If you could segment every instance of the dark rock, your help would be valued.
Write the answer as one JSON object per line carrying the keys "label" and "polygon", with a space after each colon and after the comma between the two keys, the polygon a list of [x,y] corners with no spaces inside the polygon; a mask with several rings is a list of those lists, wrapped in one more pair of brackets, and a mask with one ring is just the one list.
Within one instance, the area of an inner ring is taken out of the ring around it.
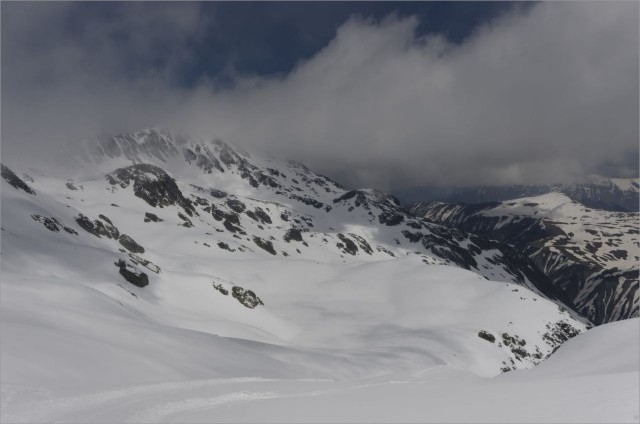
{"label": "dark rock", "polygon": [[418,232],[414,233],[407,230],[403,230],[402,233],[406,239],[407,238],[411,243],[415,243],[421,240],[423,236],[422,232]]}
{"label": "dark rock", "polygon": [[223,242],[218,242],[217,244],[219,248],[230,251],[230,252],[234,252],[235,250],[236,249],[231,249],[229,245],[227,243]]}
{"label": "dark rock", "polygon": [[75,219],[76,223],[82,228],[86,231],[94,235],[100,239],[102,235],[108,238],[117,240],[119,238],[120,234],[119,230],[112,224],[110,220],[103,215],[99,215],[103,220],[96,220],[92,221],[81,213]]}
{"label": "dark rock", "polygon": [[253,309],[259,305],[264,305],[260,298],[251,290],[246,290],[239,286],[233,286],[232,289],[232,296],[240,302],[244,306],[250,309]]}
{"label": "dark rock", "polygon": [[395,226],[403,222],[404,220],[404,216],[398,213],[392,212],[382,212],[379,216],[378,218],[380,223],[389,226]]}
{"label": "dark rock", "polygon": [[368,242],[362,237],[358,235],[349,232],[349,236],[357,242],[361,250],[370,255],[373,253],[373,250]]}
{"label": "dark rock", "polygon": [[57,219],[44,217],[40,215],[34,214],[35,215],[31,215],[32,219],[44,225],[44,227],[53,232],[59,232],[60,230],[58,226],[60,223]]}
{"label": "dark rock", "polygon": [[190,228],[194,226],[190,219],[187,218],[184,214],[180,213],[178,213],[178,217],[183,220],[183,223],[181,225],[187,228]]}
{"label": "dark rock", "polygon": [[78,190],[72,182],[68,182],[67,181],[66,186],[69,190],[77,191]]}
{"label": "dark rock", "polygon": [[246,207],[246,206],[242,201],[235,199],[228,199],[226,203],[228,207],[237,213],[241,213],[245,211]]}
{"label": "dark rock", "polygon": [[[115,264],[119,269],[119,273],[130,283],[139,287],[144,287],[149,284],[149,280],[147,274],[132,267],[126,264],[125,260],[120,260]],[[131,270],[128,269],[131,268]]]}
{"label": "dark rock", "polygon": [[291,228],[286,231],[283,237],[283,238],[286,242],[290,242],[292,240],[299,242],[303,242],[302,234],[300,230],[295,228]]}
{"label": "dark rock", "polygon": [[75,235],[78,235],[78,232],[73,229],[69,227],[64,226],[63,228],[67,233]]}
{"label": "dark rock", "polygon": [[145,215],[144,222],[161,222],[164,221],[157,216],[157,215],[152,213],[146,212]]}
{"label": "dark rock", "polygon": [[222,284],[218,283],[217,285],[214,281],[213,286],[213,288],[217,290],[222,294],[226,296],[229,294],[229,291],[222,286]]}
{"label": "dark rock", "polygon": [[145,249],[129,236],[125,234],[121,234],[118,240],[120,244],[128,250],[134,253],[144,253]]}
{"label": "dark rock", "polygon": [[253,239],[254,243],[264,250],[268,252],[273,255],[277,254],[275,250],[271,241],[265,240],[257,236],[254,236]]}
{"label": "dark rock", "polygon": [[182,207],[189,216],[193,216],[195,209],[189,200],[183,196],[174,179],[169,176],[163,169],[154,165],[146,164],[136,164],[125,168],[118,169],[106,175],[106,179],[110,184],[119,186],[125,188],[132,184],[135,195],[144,200],[150,205],[154,207],[162,207],[176,205]]}
{"label": "dark rock", "polygon": [[323,203],[316,200],[312,198],[304,196],[300,196],[295,194],[290,194],[290,198],[301,202],[307,205],[312,206],[317,209],[321,209],[324,205]]}
{"label": "dark rock", "polygon": [[479,331],[478,336],[479,337],[493,343],[495,342],[495,336],[491,334],[484,330],[480,330],[482,331]]}
{"label": "dark rock", "polygon": [[338,238],[344,243],[337,243],[337,245],[342,251],[351,255],[356,255],[358,251],[358,247],[357,246],[352,240],[341,233],[338,233]]}
{"label": "dark rock", "polygon": [[36,195],[35,191],[32,189],[14,173],[9,168],[2,164],[0,164],[0,175],[12,186],[17,189],[21,189],[22,190],[29,194]]}
{"label": "dark rock", "polygon": [[226,197],[227,195],[227,193],[223,191],[215,189],[210,189],[210,194],[212,197],[220,199]]}
{"label": "dark rock", "polygon": [[255,212],[256,217],[264,224],[271,224],[272,222],[271,218],[270,217],[265,211],[258,207],[256,207]]}

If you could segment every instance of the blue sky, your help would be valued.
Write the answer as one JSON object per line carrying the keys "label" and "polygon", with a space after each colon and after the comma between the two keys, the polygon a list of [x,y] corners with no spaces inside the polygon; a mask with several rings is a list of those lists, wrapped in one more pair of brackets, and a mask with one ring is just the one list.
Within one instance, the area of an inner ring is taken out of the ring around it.
{"label": "blue sky", "polygon": [[242,3],[204,3],[204,11],[216,17],[215,24],[207,28],[207,35],[197,44],[197,61],[185,70],[185,83],[193,83],[203,74],[213,77],[220,74],[229,66],[241,73],[272,74],[282,74],[291,71],[298,61],[310,58],[329,43],[336,36],[336,30],[353,15],[380,19],[392,13],[402,16],[417,16],[420,22],[417,28],[417,36],[435,33],[444,35],[450,41],[459,43],[479,25],[513,6],[507,2],[343,2],[246,2]]}
{"label": "blue sky", "polygon": [[60,143],[157,126],[203,139],[220,138],[232,143],[300,161],[351,186],[373,186],[384,190],[431,185],[516,184],[572,181],[593,173],[621,177],[638,175],[639,43],[638,2],[570,2],[204,2],[2,2],[2,157],[44,157],[59,150]]}

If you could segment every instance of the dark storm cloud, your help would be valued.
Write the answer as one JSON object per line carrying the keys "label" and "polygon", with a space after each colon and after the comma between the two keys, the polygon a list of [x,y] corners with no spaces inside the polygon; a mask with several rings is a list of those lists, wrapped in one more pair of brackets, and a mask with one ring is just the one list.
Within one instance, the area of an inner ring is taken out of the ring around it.
{"label": "dark storm cloud", "polygon": [[478,28],[476,32],[456,43],[435,35],[420,35],[418,19],[391,15],[382,19],[353,18],[340,26],[333,40],[287,73],[276,76],[249,76],[231,68],[225,76],[232,82],[218,87],[216,79],[203,78],[188,87],[179,83],[196,61],[192,45],[207,39],[207,29],[216,24],[216,13],[201,13],[203,5],[163,3],[150,8],[143,3],[104,13],[85,3],[82,22],[72,19],[77,9],[65,4],[2,9],[3,154],[47,149],[65,140],[156,125],[187,131],[198,137],[218,137],[233,143],[265,149],[276,155],[295,158],[353,185],[372,185],[384,188],[421,185],[548,182],[570,179],[597,171],[620,175],[638,175],[638,4],[634,2],[542,3],[524,9],[518,7]]}

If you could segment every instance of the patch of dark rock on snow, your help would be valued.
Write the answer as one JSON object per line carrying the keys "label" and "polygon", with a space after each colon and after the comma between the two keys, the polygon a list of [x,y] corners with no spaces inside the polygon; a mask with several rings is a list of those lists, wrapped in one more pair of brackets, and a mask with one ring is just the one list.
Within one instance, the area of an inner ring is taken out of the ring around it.
{"label": "patch of dark rock on snow", "polygon": [[254,235],[253,239],[254,243],[259,247],[273,255],[277,255],[276,251],[275,250],[271,241],[265,240],[260,237]]}
{"label": "patch of dark rock on snow", "polygon": [[217,244],[219,248],[230,251],[230,252],[234,252],[236,250],[231,248],[230,247],[227,243],[223,242],[218,242]]}
{"label": "patch of dark rock on snow", "polygon": [[144,253],[145,249],[129,236],[126,234],[121,234],[118,240],[120,244],[128,250],[134,253]]}
{"label": "patch of dark rock on snow", "polygon": [[189,216],[193,216],[195,210],[189,200],[183,196],[174,179],[169,176],[163,169],[157,166],[148,164],[137,164],[124,168],[118,169],[106,175],[107,181],[112,185],[117,185],[124,189],[133,183],[133,190],[135,195],[144,200],[150,205],[154,207],[162,207],[176,205],[182,207]]}
{"label": "patch of dark rock on snow", "polygon": [[312,206],[317,209],[319,209],[323,207],[325,205],[321,202],[316,200],[309,197],[292,194],[290,197],[292,199],[297,200],[307,205]]}
{"label": "patch of dark rock on snow", "polygon": [[179,225],[181,225],[187,228],[189,228],[194,227],[194,226],[190,219],[187,218],[184,214],[180,213],[178,213],[178,217],[183,221],[183,223]]}
{"label": "patch of dark rock on snow", "polygon": [[210,195],[215,198],[219,199],[223,198],[227,196],[227,193],[223,191],[215,189],[210,189]]}
{"label": "patch of dark rock on snow", "polygon": [[244,306],[250,309],[253,309],[259,305],[264,305],[260,298],[251,290],[246,290],[239,286],[233,286],[232,289],[232,296],[240,302]]}
{"label": "patch of dark rock on snow", "polygon": [[300,230],[296,228],[289,228],[285,233],[283,237],[284,240],[289,243],[291,240],[299,242],[303,242],[302,234]]}
{"label": "patch of dark rock on snow", "polygon": [[272,222],[271,218],[270,217],[264,210],[259,207],[256,207],[255,211],[248,211],[246,212],[247,216],[248,216],[255,221],[264,224],[271,224]]}
{"label": "patch of dark rock on snow", "polygon": [[[126,264],[125,260],[119,260],[114,264],[119,268],[119,272],[122,277],[127,281],[132,284],[141,288],[147,286],[149,282],[147,274],[132,267]],[[131,267],[131,270],[127,269]]]}
{"label": "patch of dark rock on snow", "polygon": [[146,212],[145,215],[144,222],[162,222],[164,221],[157,216],[157,215],[152,213]]}
{"label": "patch of dark rock on snow", "polygon": [[482,330],[478,332],[478,337],[479,337],[492,343],[495,343],[495,336],[491,334],[484,330]]}
{"label": "patch of dark rock on snow", "polygon": [[225,220],[223,224],[224,226],[229,232],[234,233],[238,232],[238,233],[242,234],[246,234],[240,227],[236,226],[227,218]]}
{"label": "patch of dark rock on snow", "polygon": [[389,226],[395,226],[403,222],[404,220],[404,216],[398,213],[392,212],[382,212],[379,216],[378,218],[380,223]]}
{"label": "patch of dark rock on snow", "polygon": [[542,337],[548,345],[552,347],[554,353],[559,347],[559,346],[568,340],[580,334],[579,330],[578,330],[570,324],[565,321],[559,321],[552,325],[547,323],[546,327],[548,330]]}
{"label": "patch of dark rock on snow", "polygon": [[341,233],[337,233],[338,238],[343,242],[341,243],[336,243],[337,247],[341,249],[344,253],[347,253],[351,255],[355,255],[358,251],[358,247],[357,246],[352,240]]}
{"label": "patch of dark rock on snow", "polygon": [[229,294],[229,291],[222,286],[222,284],[218,283],[217,285],[214,281],[213,286],[213,288],[220,292],[222,294],[226,296]]}
{"label": "patch of dark rock on snow", "polygon": [[362,237],[358,235],[349,232],[349,236],[357,242],[360,248],[361,249],[366,253],[372,256],[373,250],[368,242]]}
{"label": "patch of dark rock on snow", "polygon": [[10,185],[19,190],[21,189],[29,194],[36,195],[35,191],[16,175],[16,174],[3,164],[0,164],[0,174]]}
{"label": "patch of dark rock on snow", "polygon": [[246,206],[242,201],[235,199],[228,199],[226,203],[228,207],[232,210],[237,213],[241,213],[245,211],[246,210]]}
{"label": "patch of dark rock on snow", "polygon": [[101,220],[96,220],[92,221],[87,217],[80,213],[75,219],[76,223],[83,229],[99,238],[103,236],[108,238],[117,240],[119,238],[120,234],[119,230],[114,226],[110,220],[103,215],[99,215]]}
{"label": "patch of dark rock on snow", "polygon": [[406,239],[407,238],[411,243],[415,243],[421,240],[423,236],[423,233],[419,232],[414,233],[407,230],[403,230],[402,233]]}
{"label": "patch of dark rock on snow", "polygon": [[60,228],[57,226],[62,224],[55,218],[49,218],[39,215],[35,214],[30,217],[35,221],[40,223],[44,225],[44,227],[53,232],[59,232]]}
{"label": "patch of dark rock on snow", "polygon": [[521,361],[521,360],[530,356],[529,352],[523,348],[527,342],[516,335],[512,336],[507,333],[502,333],[503,344],[508,347],[515,356],[517,360]]}

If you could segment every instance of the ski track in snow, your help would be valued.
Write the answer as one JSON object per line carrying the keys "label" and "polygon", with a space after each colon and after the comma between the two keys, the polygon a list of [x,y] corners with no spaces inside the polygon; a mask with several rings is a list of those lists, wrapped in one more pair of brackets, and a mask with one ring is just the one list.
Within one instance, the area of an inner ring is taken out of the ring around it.
{"label": "ski track in snow", "polygon": [[[2,385],[3,407],[2,422],[102,422],[114,420],[130,423],[146,423],[171,421],[170,417],[186,412],[192,413],[217,408],[226,404],[276,398],[290,398],[320,396],[388,384],[400,384],[406,381],[391,381],[366,384],[346,383],[344,387],[291,393],[277,393],[273,391],[260,391],[242,390],[244,385],[287,384],[293,385],[292,390],[298,389],[299,385],[319,383],[334,383],[334,380],[310,379],[285,380],[257,378],[237,378],[165,383],[128,387],[80,396],[51,398],[45,389],[26,388],[8,385]],[[11,405],[11,394],[16,394],[21,391],[29,391],[33,394],[38,393],[47,399],[31,401],[22,405]],[[211,396],[193,397],[193,391],[200,393],[221,388],[230,385],[240,387]]]}

